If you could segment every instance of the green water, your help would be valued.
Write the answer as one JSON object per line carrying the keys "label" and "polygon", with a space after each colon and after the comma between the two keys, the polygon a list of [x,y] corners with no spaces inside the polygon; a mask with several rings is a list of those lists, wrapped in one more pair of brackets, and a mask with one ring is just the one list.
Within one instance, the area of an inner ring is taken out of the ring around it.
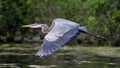
{"label": "green water", "polygon": [[[114,50],[115,48],[112,49],[111,47],[109,50],[109,48],[105,51],[104,51],[106,48],[97,48],[99,49],[92,47],[94,48],[86,47],[78,47],[74,48],[69,47],[65,48],[62,48],[57,51],[51,55],[46,57],[41,57],[43,58],[35,56],[34,55],[37,50],[36,49],[34,50],[26,50],[20,49],[22,50],[17,49],[13,50],[14,49],[10,50],[11,49],[5,50],[0,50],[0,68],[120,68],[120,59],[119,54],[120,56],[120,52],[119,47],[114,53]],[[100,49],[103,49],[103,52],[102,50]],[[100,51],[101,50],[101,53]],[[106,53],[108,54],[105,54]],[[111,55],[112,54],[114,55]]]}

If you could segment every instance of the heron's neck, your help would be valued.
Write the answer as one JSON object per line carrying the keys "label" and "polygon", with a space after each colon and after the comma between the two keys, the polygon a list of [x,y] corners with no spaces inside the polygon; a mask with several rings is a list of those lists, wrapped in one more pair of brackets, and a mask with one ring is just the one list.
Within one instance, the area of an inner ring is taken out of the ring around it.
{"label": "heron's neck", "polygon": [[49,31],[49,27],[45,24],[43,24],[42,27],[42,32],[44,33],[48,33]]}

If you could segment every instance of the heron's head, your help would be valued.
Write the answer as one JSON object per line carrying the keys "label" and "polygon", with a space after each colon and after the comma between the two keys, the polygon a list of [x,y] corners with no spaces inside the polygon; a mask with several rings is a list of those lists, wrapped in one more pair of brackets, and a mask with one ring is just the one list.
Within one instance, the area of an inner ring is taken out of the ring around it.
{"label": "heron's head", "polygon": [[31,24],[22,26],[22,27],[29,28],[39,28],[44,24],[34,23],[36,24]]}

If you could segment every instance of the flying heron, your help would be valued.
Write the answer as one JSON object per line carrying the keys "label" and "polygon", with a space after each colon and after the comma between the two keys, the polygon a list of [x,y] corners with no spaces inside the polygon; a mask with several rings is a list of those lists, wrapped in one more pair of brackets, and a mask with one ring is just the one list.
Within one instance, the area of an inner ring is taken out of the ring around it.
{"label": "flying heron", "polygon": [[34,28],[40,28],[41,26],[42,30],[40,30],[44,33],[47,33],[45,37],[44,38],[42,45],[38,52],[37,51],[36,56],[40,56],[40,57],[49,55],[56,51],[56,50],[62,46],[66,43],[74,36],[75,36],[75,34],[79,31],[83,33],[84,33],[94,36],[99,37],[104,39],[106,38],[95,34],[93,34],[88,32],[86,27],[79,24],[75,22],[60,18],[55,18],[57,19],[54,19],[51,26],[50,25],[50,29],[46,24],[39,24],[37,23],[28,25],[24,25],[23,27]]}

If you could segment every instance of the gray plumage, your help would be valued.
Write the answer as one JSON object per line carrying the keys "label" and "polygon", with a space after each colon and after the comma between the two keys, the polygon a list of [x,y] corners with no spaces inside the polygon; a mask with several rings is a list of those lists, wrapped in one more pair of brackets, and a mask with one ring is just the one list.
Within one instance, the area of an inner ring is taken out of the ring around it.
{"label": "gray plumage", "polygon": [[36,24],[26,25],[22,27],[38,28],[40,27],[42,28],[42,32],[45,33],[47,33],[43,40],[42,46],[40,48],[36,54],[38,56],[43,57],[41,56],[46,56],[51,54],[57,50],[59,48],[69,41],[74,35],[75,37],[75,34],[79,31],[89,34],[85,26],[81,26],[81,25],[75,22],[60,18],[56,18],[58,19],[54,19],[50,28],[45,24]]}

